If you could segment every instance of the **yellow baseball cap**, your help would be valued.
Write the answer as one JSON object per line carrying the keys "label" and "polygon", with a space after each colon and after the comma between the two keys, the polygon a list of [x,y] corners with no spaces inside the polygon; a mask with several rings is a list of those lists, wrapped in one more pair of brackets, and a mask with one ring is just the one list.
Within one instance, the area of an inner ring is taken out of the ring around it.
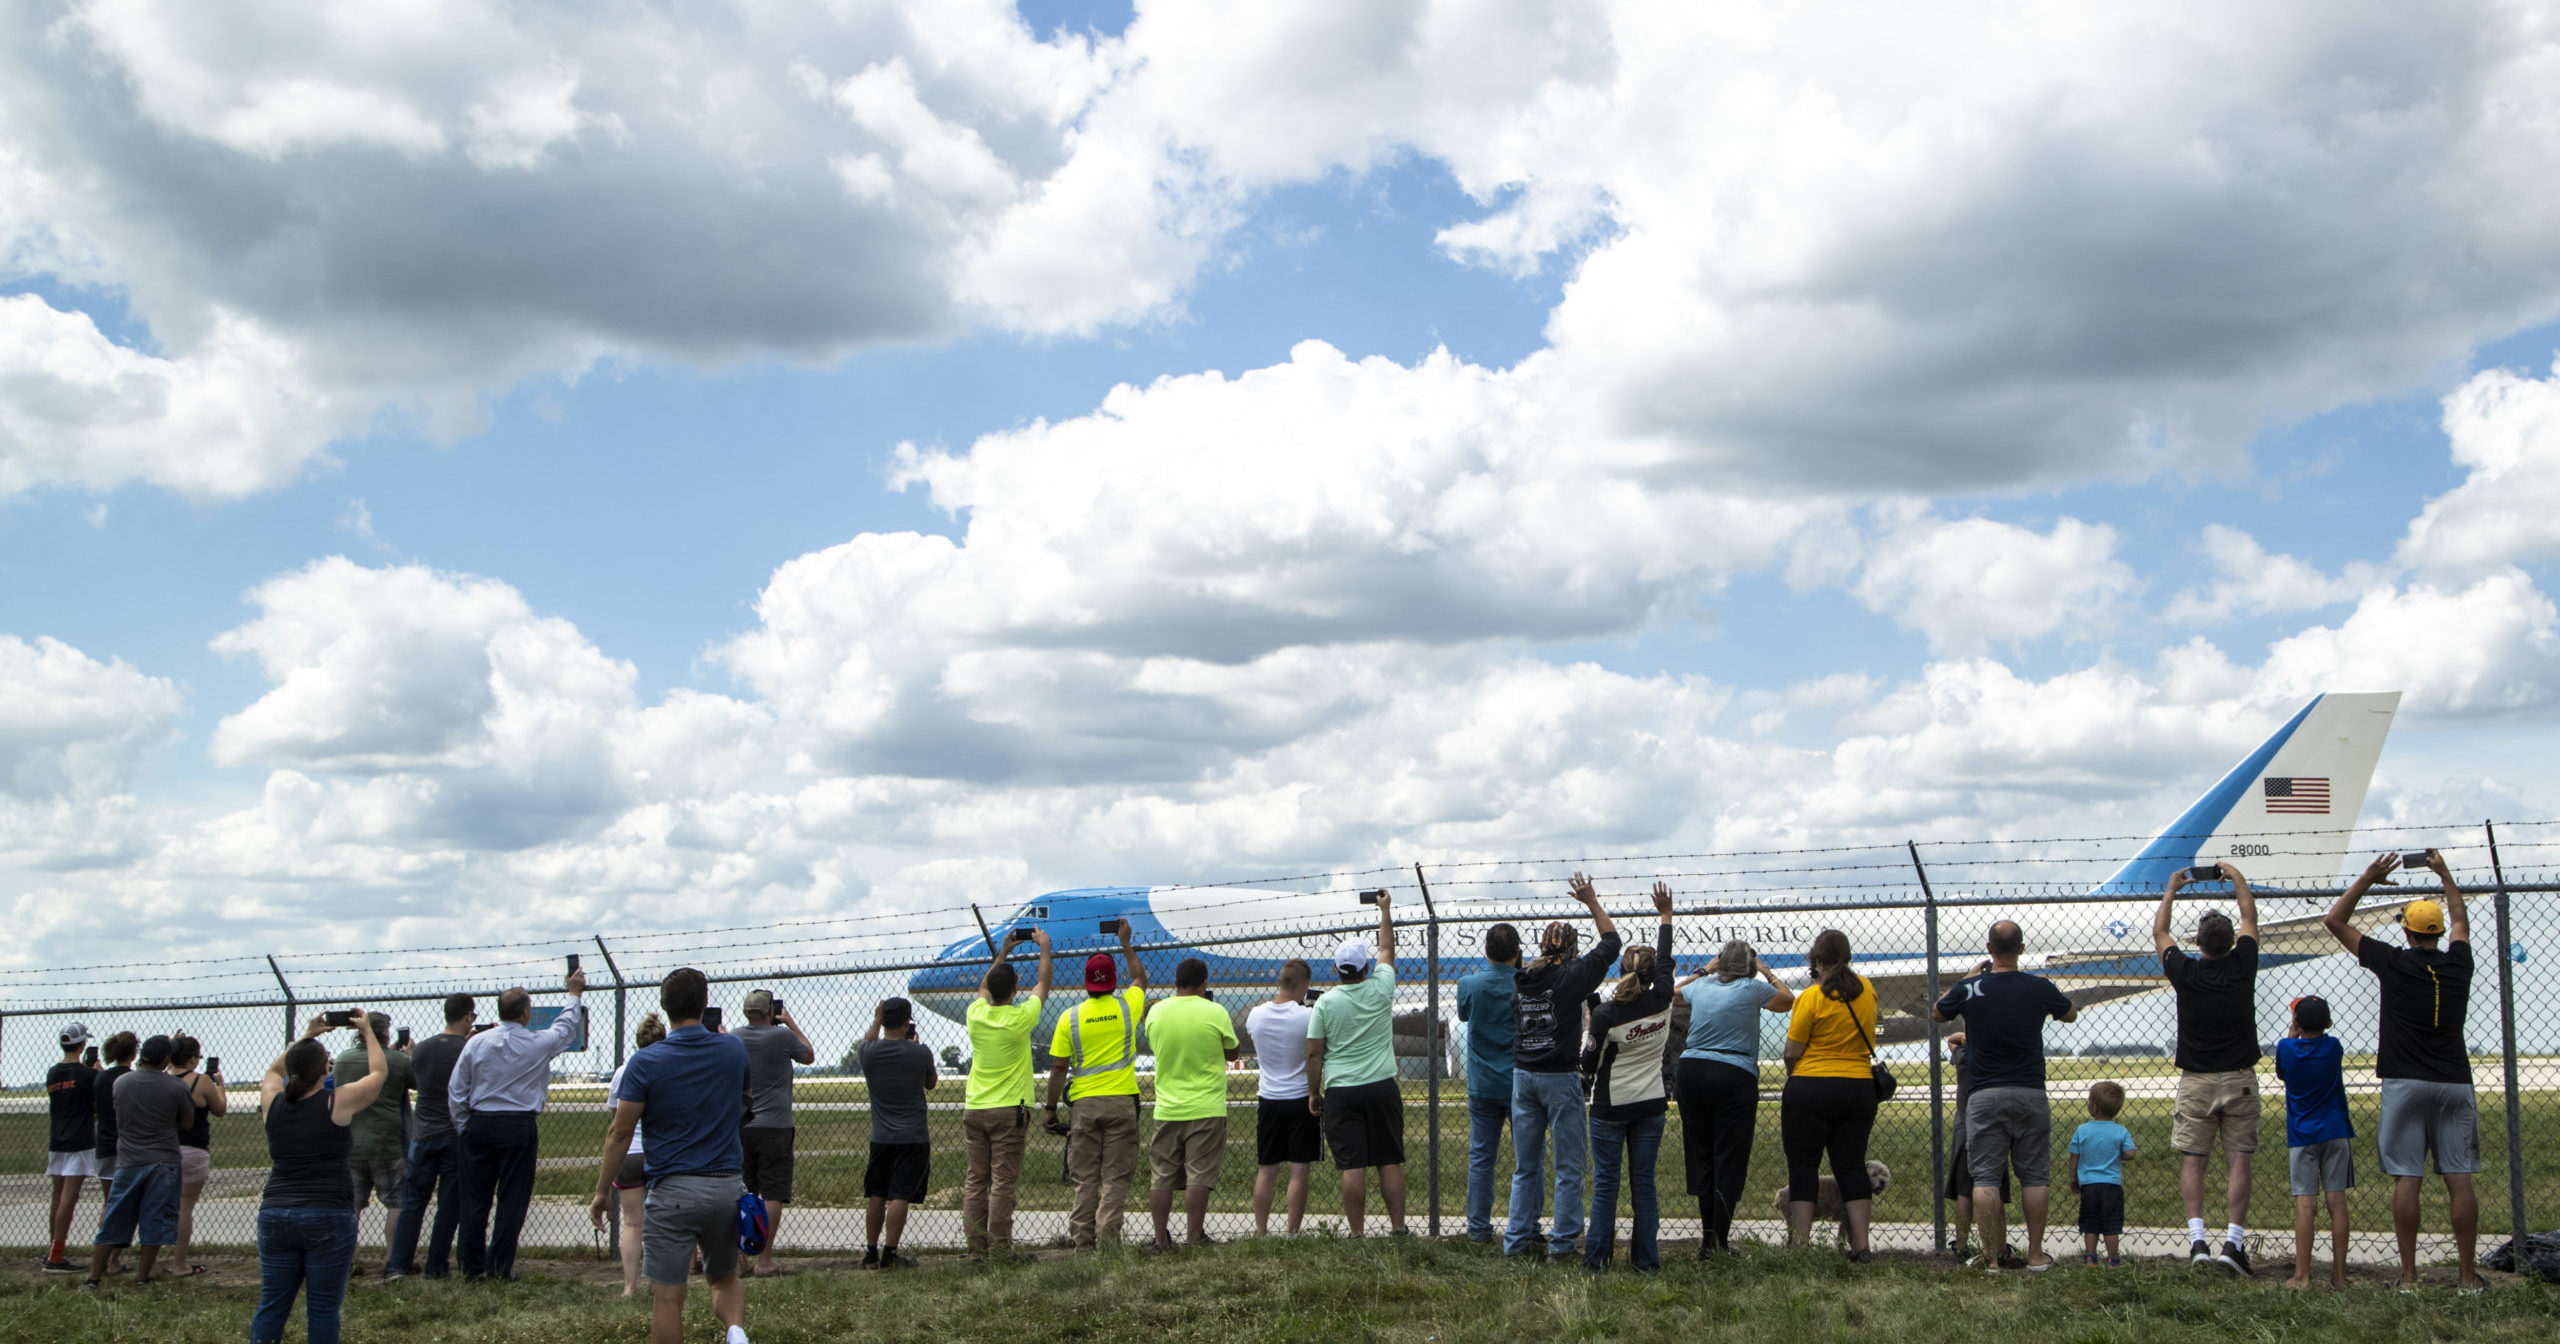
{"label": "yellow baseball cap", "polygon": [[2411,901],[2402,909],[2399,920],[2403,928],[2409,932],[2424,935],[2440,935],[2446,930],[2446,919],[2441,905],[2433,900],[2420,899]]}

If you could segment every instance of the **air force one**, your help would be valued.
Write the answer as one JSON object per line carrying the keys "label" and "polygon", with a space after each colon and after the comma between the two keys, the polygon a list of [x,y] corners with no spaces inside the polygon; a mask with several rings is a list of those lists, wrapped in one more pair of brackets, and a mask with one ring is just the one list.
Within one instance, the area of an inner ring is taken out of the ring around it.
{"label": "air force one", "polygon": [[[2336,952],[2316,904],[2285,899],[2275,888],[2334,884],[2400,696],[2388,693],[2322,694],[2301,709],[2088,894],[2126,900],[1957,908],[1941,916],[1940,974],[1951,981],[1979,960],[1983,929],[1997,917],[2017,918],[2028,930],[2030,949],[2021,966],[2052,978],[2083,1007],[2165,988],[2149,933],[2160,889],[2181,868],[2229,860],[2260,893],[2261,966],[2271,968]],[[1027,902],[993,932],[1037,924],[1057,948],[1053,994],[1035,1045],[1045,1048],[1056,1017],[1079,991],[1083,959],[1094,951],[1116,951],[1116,939],[1098,932],[1102,921],[1125,917],[1146,955],[1154,988],[1169,993],[1174,961],[1196,955],[1208,964],[1211,996],[1237,1016],[1269,998],[1283,959],[1301,956],[1313,966],[1318,990],[1332,981],[1330,957],[1340,935],[1279,935],[1266,942],[1203,946],[1236,936],[1238,924],[1350,925],[1366,912],[1339,892],[1317,895],[1275,892],[1238,903],[1183,909],[1199,888],[1099,887],[1057,891]],[[1801,980],[1805,946],[1824,927],[1846,928],[1884,1009],[1883,1042],[1906,1041],[1926,1033],[1928,966],[1923,922],[1918,913],[1819,904],[1767,914],[1770,898],[1747,887],[1674,919],[1682,953],[1710,953],[1728,937],[1749,939],[1767,963]],[[953,944],[909,981],[917,1005],[960,1023],[982,976],[988,944],[971,938]],[[1505,915],[1474,915],[1444,899],[1441,968],[1443,1022],[1454,1021],[1454,982],[1487,964],[1474,947],[1482,926]],[[1398,936],[1399,997],[1410,1003],[1422,995],[1423,932],[1418,926]],[[1397,1015],[1397,1053],[1416,1058],[1432,1051],[1419,1008]],[[2229,888],[2209,885],[2180,905],[2180,933],[2191,934],[2193,918]],[[2403,902],[2386,900],[2360,909],[2358,924],[2379,930]],[[1650,914],[1619,917],[1622,937],[1651,938]],[[1760,909],[1722,922],[1712,913],[1719,903]],[[1557,885],[1556,917],[1576,913]]]}

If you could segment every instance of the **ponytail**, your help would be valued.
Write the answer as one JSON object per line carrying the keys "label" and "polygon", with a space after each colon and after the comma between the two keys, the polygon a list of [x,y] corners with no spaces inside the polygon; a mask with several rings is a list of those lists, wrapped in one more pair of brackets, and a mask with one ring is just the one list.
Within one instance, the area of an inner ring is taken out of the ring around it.
{"label": "ponytail", "polygon": [[1621,962],[1622,975],[1612,991],[1612,1001],[1624,1003],[1633,1000],[1645,991],[1653,977],[1654,948],[1639,945],[1628,948]]}
{"label": "ponytail", "polygon": [[1852,1003],[1864,992],[1860,979],[1850,968],[1852,949],[1846,934],[1836,929],[1825,929],[1818,934],[1808,951],[1808,963],[1816,971],[1816,981],[1825,996],[1843,1003]]}

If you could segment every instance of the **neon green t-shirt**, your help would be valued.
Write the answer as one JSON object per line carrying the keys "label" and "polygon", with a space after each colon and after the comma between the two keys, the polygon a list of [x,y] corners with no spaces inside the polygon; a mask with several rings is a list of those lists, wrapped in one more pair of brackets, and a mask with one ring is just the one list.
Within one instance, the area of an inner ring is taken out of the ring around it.
{"label": "neon green t-shirt", "polygon": [[981,999],[973,1001],[964,1015],[972,1059],[963,1100],[965,1109],[997,1109],[1031,1104],[1035,1085],[1030,1039],[1045,1005],[1037,995],[1017,998],[1014,1002],[1000,1006]]}
{"label": "neon green t-shirt", "polygon": [[1394,978],[1393,964],[1379,961],[1364,980],[1326,990],[1317,1003],[1307,1031],[1308,1040],[1328,1042],[1321,1070],[1326,1088],[1363,1085],[1396,1076],[1392,1031]]}
{"label": "neon green t-shirt", "polygon": [[1155,1116],[1158,1121],[1183,1121],[1221,1117],[1226,1114],[1226,1052],[1239,1047],[1230,1014],[1206,996],[1178,995],[1155,1004],[1146,1017],[1147,1036],[1155,1057]]}
{"label": "neon green t-shirt", "polygon": [[[1090,1096],[1140,1095],[1134,1066],[1136,1038],[1144,1010],[1144,991],[1134,985],[1107,996],[1088,996],[1058,1017],[1049,1053],[1069,1062],[1071,1079],[1067,1096],[1071,1102]],[[1080,1035],[1082,1048],[1080,1058],[1075,1045]]]}

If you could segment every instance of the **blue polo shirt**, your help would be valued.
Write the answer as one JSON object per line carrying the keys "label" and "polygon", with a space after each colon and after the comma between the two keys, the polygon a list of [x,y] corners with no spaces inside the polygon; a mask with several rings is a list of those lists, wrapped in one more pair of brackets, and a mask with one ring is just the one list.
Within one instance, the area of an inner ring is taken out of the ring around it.
{"label": "blue polo shirt", "polygon": [[1460,1021],[1467,1024],[1468,1095],[1472,1098],[1510,1099],[1513,1088],[1513,1054],[1516,1032],[1514,1005],[1516,967],[1494,965],[1460,979],[1457,990],[1457,1010]]}
{"label": "blue polo shirt", "polygon": [[743,1164],[740,1130],[748,1069],[747,1047],[736,1036],[710,1032],[696,1022],[677,1028],[661,1042],[630,1056],[613,1100],[642,1102],[647,1146],[646,1175],[651,1184],[670,1176],[742,1172]]}

